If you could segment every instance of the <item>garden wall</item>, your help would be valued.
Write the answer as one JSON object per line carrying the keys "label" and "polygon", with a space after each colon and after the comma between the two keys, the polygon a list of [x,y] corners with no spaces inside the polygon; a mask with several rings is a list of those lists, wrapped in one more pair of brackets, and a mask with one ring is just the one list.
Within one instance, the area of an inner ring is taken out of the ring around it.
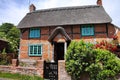
{"label": "garden wall", "polygon": [[17,60],[15,59],[12,60],[12,65],[8,66],[2,65],[0,65],[0,71],[4,72],[17,73],[31,75],[37,75],[41,77],[43,77],[43,69],[44,61],[42,60],[38,60],[37,62],[37,66],[35,67],[25,67],[17,66]]}

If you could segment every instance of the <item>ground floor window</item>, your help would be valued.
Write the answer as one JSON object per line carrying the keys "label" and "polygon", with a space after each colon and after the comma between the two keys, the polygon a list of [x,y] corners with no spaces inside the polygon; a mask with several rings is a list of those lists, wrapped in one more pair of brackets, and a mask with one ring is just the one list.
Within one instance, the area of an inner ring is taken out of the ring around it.
{"label": "ground floor window", "polygon": [[35,45],[31,44],[30,46],[29,44],[29,56],[42,56],[42,45],[40,44]]}

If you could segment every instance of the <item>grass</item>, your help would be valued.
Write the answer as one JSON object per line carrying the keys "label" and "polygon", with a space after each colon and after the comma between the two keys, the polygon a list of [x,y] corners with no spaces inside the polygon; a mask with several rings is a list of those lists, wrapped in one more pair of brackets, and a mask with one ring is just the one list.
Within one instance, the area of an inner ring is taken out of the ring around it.
{"label": "grass", "polygon": [[6,73],[0,72],[0,78],[6,78],[14,80],[44,80],[38,76],[32,76],[17,74],[19,73],[14,74],[10,73]]}

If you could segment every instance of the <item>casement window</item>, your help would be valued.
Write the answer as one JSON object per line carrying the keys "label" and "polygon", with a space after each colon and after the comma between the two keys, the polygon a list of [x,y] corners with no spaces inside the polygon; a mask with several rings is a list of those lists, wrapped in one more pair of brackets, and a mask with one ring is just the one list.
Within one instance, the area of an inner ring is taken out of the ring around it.
{"label": "casement window", "polygon": [[29,56],[42,56],[42,45],[40,44],[36,44],[38,45],[29,45]]}
{"label": "casement window", "polygon": [[29,38],[40,38],[40,28],[30,28],[29,34]]}
{"label": "casement window", "polygon": [[93,36],[94,34],[94,26],[92,25],[82,25],[81,28],[81,35],[84,36]]}

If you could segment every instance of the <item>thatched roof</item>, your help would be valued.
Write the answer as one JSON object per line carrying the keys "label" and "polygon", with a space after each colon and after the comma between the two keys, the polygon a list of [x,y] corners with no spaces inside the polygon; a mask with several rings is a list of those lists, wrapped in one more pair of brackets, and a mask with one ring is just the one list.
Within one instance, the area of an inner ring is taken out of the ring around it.
{"label": "thatched roof", "polygon": [[38,27],[54,26],[69,25],[87,24],[92,24],[105,23],[109,23],[113,21],[111,19],[104,9],[103,6],[91,5],[89,6],[83,6],[71,7],[57,8],[47,9],[41,10],[37,10],[33,12],[27,14],[21,21],[18,25],[17,27],[20,28]]}

